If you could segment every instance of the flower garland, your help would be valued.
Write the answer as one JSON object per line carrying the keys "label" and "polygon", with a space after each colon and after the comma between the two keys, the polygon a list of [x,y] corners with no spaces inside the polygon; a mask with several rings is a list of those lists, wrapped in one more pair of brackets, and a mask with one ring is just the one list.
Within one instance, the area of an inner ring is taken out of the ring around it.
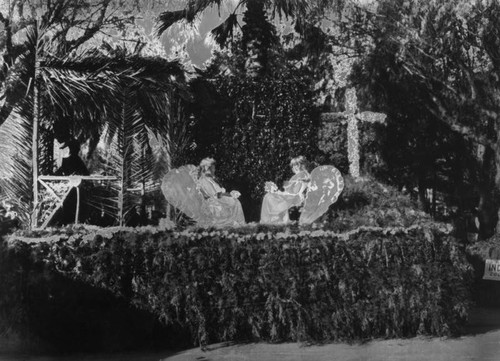
{"label": "flower garland", "polygon": [[[296,239],[299,237],[308,237],[312,238],[325,237],[331,239],[340,239],[345,241],[362,232],[379,232],[385,235],[389,234],[394,235],[399,233],[406,234],[412,231],[421,229],[425,231],[429,230],[427,225],[416,224],[409,227],[387,227],[361,226],[346,232],[337,232],[319,229],[315,230],[302,230],[298,232],[290,232],[289,230],[277,232],[270,231],[246,234],[240,234],[227,229],[215,230],[201,230],[165,231],[171,234],[171,238],[176,239],[186,239],[192,241],[199,240],[203,238],[210,237],[233,239],[239,243],[249,242],[252,239],[260,240],[271,239]],[[105,239],[112,239],[117,232],[129,232],[148,233],[155,234],[162,231],[155,227],[148,226],[135,228],[127,227],[112,227],[108,228],[88,227],[89,228],[82,227],[76,232],[69,234],[65,234],[27,235],[13,234],[8,237],[8,244],[15,244],[16,242],[31,243],[56,243],[62,240],[67,240],[70,244],[76,241],[83,242],[91,242],[96,236],[100,236]],[[438,224],[435,229],[444,234],[451,234],[452,230],[452,226],[448,224]]]}
{"label": "flower garland", "polygon": [[360,162],[359,147],[359,133],[357,121],[355,114],[357,110],[357,97],[354,88],[348,88],[346,91],[345,97],[347,121],[348,151],[349,169],[349,173],[356,179],[360,178],[359,160]]}

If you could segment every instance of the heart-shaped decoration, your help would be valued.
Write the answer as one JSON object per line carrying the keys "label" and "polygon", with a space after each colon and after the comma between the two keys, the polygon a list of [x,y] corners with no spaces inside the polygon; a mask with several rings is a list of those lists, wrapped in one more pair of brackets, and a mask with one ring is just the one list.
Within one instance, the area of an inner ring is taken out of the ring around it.
{"label": "heart-shaped decoration", "polygon": [[308,224],[313,222],[327,211],[330,205],[336,202],[344,187],[344,183],[343,178],[339,170],[333,166],[326,165],[315,168],[311,173],[311,179],[304,206],[299,221],[302,224]]}

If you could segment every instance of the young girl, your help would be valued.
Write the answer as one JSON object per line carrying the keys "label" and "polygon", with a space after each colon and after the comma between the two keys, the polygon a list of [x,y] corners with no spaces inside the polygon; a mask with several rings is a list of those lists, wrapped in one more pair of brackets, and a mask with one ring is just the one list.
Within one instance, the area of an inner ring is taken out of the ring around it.
{"label": "young girl", "polygon": [[236,198],[240,197],[240,193],[236,191],[232,191],[229,193],[216,182],[214,178],[215,168],[215,160],[211,158],[206,158],[201,161],[199,168],[199,174],[198,185],[201,192],[207,201],[210,212],[213,218],[213,225],[218,226],[238,226],[246,224],[240,201]]}
{"label": "young girl", "polygon": [[261,211],[261,223],[274,224],[285,223],[289,222],[289,216],[288,212],[289,208],[302,204],[304,200],[304,194],[307,188],[310,178],[310,176],[305,167],[306,161],[305,157],[299,156],[291,160],[290,165],[294,174],[294,176],[287,182],[285,182],[283,191],[278,191],[275,185],[271,184],[267,187],[268,191],[263,200]]}

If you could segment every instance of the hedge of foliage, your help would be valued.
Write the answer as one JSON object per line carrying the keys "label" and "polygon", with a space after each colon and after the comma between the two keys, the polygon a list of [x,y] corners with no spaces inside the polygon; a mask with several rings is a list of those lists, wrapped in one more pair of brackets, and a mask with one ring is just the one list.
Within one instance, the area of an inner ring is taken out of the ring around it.
{"label": "hedge of foliage", "polygon": [[[407,227],[362,227],[343,234],[319,229],[304,230],[284,227],[277,229],[250,227],[233,232],[226,230],[159,231],[147,228],[131,230],[115,229],[85,229],[67,230],[50,236],[46,233],[18,235],[10,238],[11,251],[28,263],[42,265],[47,270],[106,289],[138,306],[155,314],[166,323],[188,329],[194,341],[203,344],[225,340],[308,341],[355,340],[382,337],[410,337],[418,334],[447,335],[459,333],[465,323],[469,309],[471,269],[445,228],[429,225]],[[44,242],[36,242],[36,236],[43,237]]]}

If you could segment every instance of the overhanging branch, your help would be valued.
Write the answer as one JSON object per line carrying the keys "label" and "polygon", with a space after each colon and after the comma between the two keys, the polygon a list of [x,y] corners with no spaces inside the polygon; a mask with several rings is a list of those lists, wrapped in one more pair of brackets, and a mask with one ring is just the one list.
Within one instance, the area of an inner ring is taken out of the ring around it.
{"label": "overhanging branch", "polygon": [[438,99],[434,96],[432,96],[432,99],[439,110],[438,112],[430,106],[427,105],[426,107],[436,118],[441,120],[444,123],[452,130],[462,135],[466,138],[476,143],[478,143],[488,147],[495,148],[496,146],[495,142],[489,138],[485,135],[478,132],[479,131],[467,125],[460,124],[452,117],[450,116],[445,108]]}
{"label": "overhanging branch", "polygon": [[107,0],[103,2],[101,10],[98,18],[92,26],[90,26],[85,30],[83,35],[76,39],[68,42],[67,52],[70,52],[77,48],[88,40],[92,38],[101,28],[104,22],[107,9],[111,0]]}

